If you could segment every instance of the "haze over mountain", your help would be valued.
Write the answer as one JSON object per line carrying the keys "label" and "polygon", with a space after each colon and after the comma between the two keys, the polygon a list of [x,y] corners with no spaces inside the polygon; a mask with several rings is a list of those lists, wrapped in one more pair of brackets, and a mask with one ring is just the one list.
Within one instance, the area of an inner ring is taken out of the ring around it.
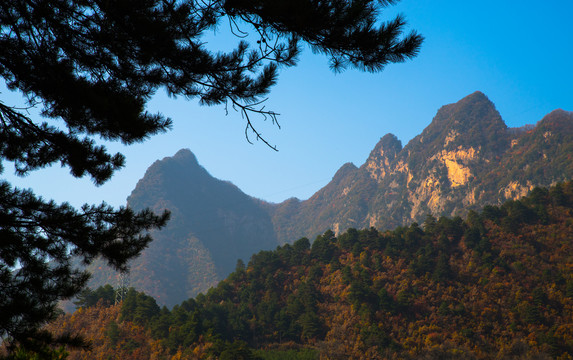
{"label": "haze over mountain", "polygon": [[[173,156],[157,161],[151,165],[128,199],[128,205],[135,209],[149,208],[158,212],[168,208],[171,212],[171,219],[165,229],[153,233],[154,240],[141,256],[132,262],[130,268],[130,285],[143,290],[156,298],[163,304],[172,305],[206,290],[234,270],[237,259],[248,259],[255,252],[276,247],[277,242],[270,217],[260,205],[259,201],[248,196],[231,183],[215,179],[198,163],[194,155],[188,150],[182,150]],[[117,274],[99,262],[91,268],[95,270],[91,284],[115,283]]]}
{"label": "haze over mountain", "polygon": [[[139,209],[147,207],[158,211],[166,208],[172,210],[172,219],[165,230],[153,234],[155,239],[147,250],[131,265],[131,285],[153,296],[162,304],[173,305],[208,289],[232,271],[238,259],[248,260],[255,252],[306,237],[312,239],[330,228],[337,234],[349,228],[367,228],[390,229],[415,222],[422,223],[428,213],[437,216],[464,215],[470,210],[524,196],[536,186],[546,186],[573,178],[573,113],[561,110],[554,110],[535,125],[516,129],[508,128],[492,102],[482,92],[476,92],[453,104],[446,105],[439,109],[431,124],[405,146],[392,133],[383,136],[360,168],[348,162],[338,170],[331,181],[307,200],[290,199],[279,204],[268,203],[248,196],[230,183],[215,179],[200,165],[190,150],[181,150],[174,156],[155,162],[148,170],[128,199],[129,206]],[[115,275],[98,263],[92,269],[94,276],[91,287],[114,281]]]}

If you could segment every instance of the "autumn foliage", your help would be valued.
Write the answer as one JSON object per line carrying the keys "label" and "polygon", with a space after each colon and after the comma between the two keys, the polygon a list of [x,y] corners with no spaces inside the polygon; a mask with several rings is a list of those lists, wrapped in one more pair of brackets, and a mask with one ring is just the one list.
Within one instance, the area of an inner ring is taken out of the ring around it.
{"label": "autumn foliage", "polygon": [[311,242],[304,238],[271,251],[263,251],[253,256],[247,266],[239,261],[236,271],[208,292],[168,309],[160,309],[152,298],[131,289],[122,305],[81,308],[73,314],[61,317],[51,328],[81,332],[92,341],[92,352],[71,352],[70,359],[292,359],[542,359],[547,358],[572,359],[573,352],[573,181],[547,189],[536,188],[526,198],[496,206],[487,206],[480,213],[470,212],[466,219],[428,217],[424,222],[384,232],[375,229],[351,230],[337,236],[329,230]]}

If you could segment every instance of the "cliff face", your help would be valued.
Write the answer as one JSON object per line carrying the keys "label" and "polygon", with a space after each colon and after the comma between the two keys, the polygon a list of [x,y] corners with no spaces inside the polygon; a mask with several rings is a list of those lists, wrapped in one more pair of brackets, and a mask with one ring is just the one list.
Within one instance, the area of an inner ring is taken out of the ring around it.
{"label": "cliff face", "polygon": [[[510,144],[507,128],[493,104],[481,92],[476,92],[454,104],[446,105],[439,110],[432,122],[421,134],[409,142],[397,158],[396,172],[406,173],[405,182],[400,183],[400,188],[405,190],[404,197],[401,203],[396,205],[408,210],[394,218],[394,225],[422,220],[428,213],[439,215],[452,215],[474,205],[479,200],[474,196],[475,186],[480,183],[484,170],[496,163],[496,159],[508,149]],[[502,199],[490,199],[485,202],[498,202]],[[380,188],[382,193],[386,184],[383,180]],[[385,179],[390,182],[394,179]],[[381,206],[383,201],[378,202]]]}
{"label": "cliff face", "polygon": [[[431,124],[419,135],[402,148],[400,141],[392,133],[383,136],[362,166],[335,178],[308,200],[297,203],[296,212],[285,210],[285,204],[277,204],[273,214],[273,224],[282,230],[278,234],[280,242],[292,241],[301,236],[313,237],[329,229],[339,232],[351,227],[359,228],[372,227],[387,229],[413,222],[422,222],[428,213],[436,216],[464,215],[469,209],[477,209],[486,204],[499,204],[508,199],[515,199],[523,196],[536,186],[545,186],[573,178],[573,116],[571,112],[557,110],[549,114],[535,126],[509,130],[492,102],[481,92],[476,92],[453,104],[446,105],[439,109]],[[301,219],[293,223],[292,218]],[[352,165],[346,164],[341,170]]]}
{"label": "cliff face", "polygon": [[402,143],[392,134],[386,134],[378,143],[372,151],[362,168],[368,171],[370,177],[376,180],[383,180],[392,170],[391,164],[393,164],[395,159],[402,149]]}

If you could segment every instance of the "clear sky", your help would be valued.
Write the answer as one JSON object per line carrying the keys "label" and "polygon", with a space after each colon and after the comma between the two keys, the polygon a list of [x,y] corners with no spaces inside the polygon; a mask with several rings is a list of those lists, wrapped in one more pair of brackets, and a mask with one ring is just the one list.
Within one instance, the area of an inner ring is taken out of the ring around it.
{"label": "clear sky", "polygon": [[[127,166],[105,185],[96,188],[88,179],[76,179],[59,166],[35,172],[24,178],[15,177],[11,165],[6,162],[3,176],[19,188],[33,188],[36,193],[59,202],[67,201],[74,205],[106,202],[115,206],[123,205],[138,181],[153,162],[187,147],[197,156],[199,163],[217,178],[230,181],[249,195],[273,202],[280,202],[290,197],[307,198],[328,183],[338,168],[348,161],[360,167],[383,134],[393,133],[405,144],[425,128],[442,105],[454,102],[477,90],[484,92],[495,105],[508,126],[515,127],[535,123],[555,108],[573,111],[573,0],[522,1],[512,0],[455,1],[403,0],[385,13],[389,17],[400,12],[405,15],[410,29],[417,29],[426,39],[418,57],[405,63],[389,65],[383,72],[375,74],[349,70],[341,74],[330,72],[326,57],[304,51],[297,67],[283,70],[266,106],[280,113],[281,130],[268,123],[257,123],[263,135],[280,150],[272,151],[259,141],[249,145],[244,136],[244,123],[239,114],[231,111],[226,116],[224,107],[202,107],[193,101],[168,99],[160,92],[149,105],[149,110],[162,112],[174,120],[173,131],[154,137],[144,143],[125,147],[118,144],[107,144],[110,150],[123,152],[127,158]],[[3,89],[0,96],[6,104],[17,103],[16,97]]]}

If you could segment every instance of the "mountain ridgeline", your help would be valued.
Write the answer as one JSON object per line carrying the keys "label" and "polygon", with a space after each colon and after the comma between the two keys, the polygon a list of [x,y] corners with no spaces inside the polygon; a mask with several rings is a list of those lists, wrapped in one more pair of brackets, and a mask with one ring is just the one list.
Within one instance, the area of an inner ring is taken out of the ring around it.
{"label": "mountain ridgeline", "polygon": [[[536,186],[547,186],[573,178],[573,113],[561,110],[552,111],[535,125],[521,128],[508,128],[492,102],[482,92],[476,92],[455,103],[444,106],[438,111],[431,124],[405,146],[392,133],[383,136],[360,168],[348,162],[338,170],[329,184],[304,201],[293,198],[279,204],[269,203],[249,197],[232,184],[215,179],[200,165],[190,150],[181,150],[174,156],[155,162],[148,170],[128,199],[128,204],[136,209],[148,207],[155,210],[170,209],[173,217],[166,229],[153,234],[155,239],[147,250],[131,265],[131,285],[155,297],[162,304],[173,305],[208,289],[232,271],[238,259],[248,260],[253,253],[295,241],[301,237],[313,238],[329,229],[338,234],[349,228],[376,228],[382,230],[424,221],[426,215],[443,216],[465,215],[468,211],[522,197]],[[91,287],[114,282],[115,275],[99,263],[91,267],[94,274]]]}
{"label": "mountain ridgeline", "polygon": [[388,134],[381,138],[364,164],[359,167],[349,164],[343,165],[329,184],[305,201],[290,200],[276,205],[269,205],[279,242],[284,243],[303,236],[315,236],[331,228],[337,233],[348,228],[368,228],[389,229],[416,221],[421,223],[427,214],[440,215],[462,215],[471,209],[478,209],[487,204],[500,204],[504,201],[525,196],[534,186],[545,186],[573,178],[573,113],[555,109],[535,126],[518,129],[507,128],[496,108],[483,93],[475,92],[456,103],[444,106],[439,110],[430,125],[404,147],[394,135]]}

